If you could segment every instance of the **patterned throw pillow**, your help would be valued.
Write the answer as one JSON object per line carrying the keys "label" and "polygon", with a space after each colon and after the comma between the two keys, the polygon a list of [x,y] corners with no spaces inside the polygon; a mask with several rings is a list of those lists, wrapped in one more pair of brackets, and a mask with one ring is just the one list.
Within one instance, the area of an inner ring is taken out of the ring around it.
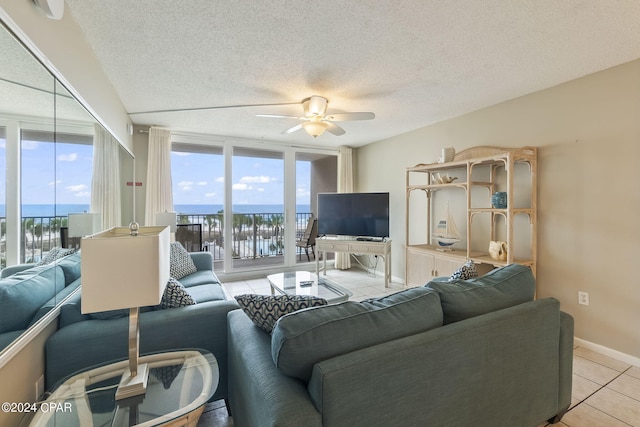
{"label": "patterned throw pillow", "polygon": [[234,297],[242,309],[257,326],[269,333],[272,331],[278,319],[287,314],[306,308],[327,305],[327,301],[322,298],[310,296],[285,295],[270,296],[266,295],[245,294]]}
{"label": "patterned throw pillow", "polygon": [[195,305],[196,303],[183,285],[179,281],[172,277],[171,277],[167,283],[160,305],[160,309],[175,308],[190,305]]}
{"label": "patterned throw pillow", "polygon": [[478,276],[478,272],[476,267],[472,260],[468,260],[463,266],[458,269],[450,276],[449,281],[458,280],[467,280]]}
{"label": "patterned throw pillow", "polygon": [[177,279],[180,279],[188,275],[195,273],[197,269],[191,257],[184,247],[178,242],[173,242],[170,246],[170,277]]}
{"label": "patterned throw pillow", "polygon": [[68,255],[75,253],[75,249],[70,248],[52,247],[48,252],[36,265],[44,265],[49,264]]}

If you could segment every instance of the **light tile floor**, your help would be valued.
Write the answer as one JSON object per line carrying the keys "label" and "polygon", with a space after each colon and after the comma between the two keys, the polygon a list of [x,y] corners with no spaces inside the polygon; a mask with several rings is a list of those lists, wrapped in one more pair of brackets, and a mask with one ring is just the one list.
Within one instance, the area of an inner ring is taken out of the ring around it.
{"label": "light tile floor", "polygon": [[[593,427],[640,426],[640,367],[627,364],[585,348],[575,347],[574,354],[572,401],[570,410],[556,426],[565,427]],[[336,283],[352,292],[351,300],[357,301],[362,299],[383,296],[406,289],[402,284],[391,283],[389,288],[384,288],[384,282],[382,278],[354,268],[350,270],[329,270],[327,276]],[[245,293],[271,294],[269,283],[266,278],[228,282],[224,284],[225,291],[230,297]],[[224,403],[219,401],[208,405],[197,427],[226,427],[233,426],[233,420],[228,416]]]}

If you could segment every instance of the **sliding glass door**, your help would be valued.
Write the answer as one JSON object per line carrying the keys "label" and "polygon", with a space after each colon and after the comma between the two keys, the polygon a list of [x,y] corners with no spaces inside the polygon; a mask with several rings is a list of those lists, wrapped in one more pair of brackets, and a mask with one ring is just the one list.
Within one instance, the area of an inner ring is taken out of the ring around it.
{"label": "sliding glass door", "polygon": [[212,253],[214,260],[214,269],[218,272],[228,274],[250,270],[277,270],[315,261],[315,249],[312,244],[306,247],[301,243],[310,220],[316,217],[317,192],[336,192],[336,155],[333,151],[313,152],[291,147],[246,142],[240,143],[199,136],[173,135],[172,172],[174,208],[178,215],[178,231],[175,238],[190,250],[200,249]]}
{"label": "sliding glass door", "polygon": [[254,268],[269,265],[284,265],[285,243],[284,171],[284,153],[280,151],[243,147],[233,147],[231,194],[232,228],[231,232],[232,270]]}

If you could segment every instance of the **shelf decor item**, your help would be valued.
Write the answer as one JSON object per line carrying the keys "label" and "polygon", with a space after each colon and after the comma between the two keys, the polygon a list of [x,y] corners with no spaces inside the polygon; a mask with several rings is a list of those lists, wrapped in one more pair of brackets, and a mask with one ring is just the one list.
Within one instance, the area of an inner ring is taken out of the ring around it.
{"label": "shelf decor item", "polygon": [[440,220],[439,221],[432,235],[432,237],[443,249],[452,250],[449,246],[461,241],[461,237],[451,215],[450,215],[448,202],[447,204],[446,217]]}
{"label": "shelf decor item", "polygon": [[492,195],[491,199],[491,203],[494,208],[502,209],[507,208],[507,193],[505,192],[497,192]]}
{"label": "shelf decor item", "polygon": [[446,148],[442,148],[441,152],[441,156],[439,160],[438,159],[438,163],[445,163],[453,161],[455,156],[455,149],[452,147],[448,147]]}
{"label": "shelf decor item", "polygon": [[502,241],[490,241],[489,252],[490,257],[495,260],[500,261],[507,261],[507,243]]}

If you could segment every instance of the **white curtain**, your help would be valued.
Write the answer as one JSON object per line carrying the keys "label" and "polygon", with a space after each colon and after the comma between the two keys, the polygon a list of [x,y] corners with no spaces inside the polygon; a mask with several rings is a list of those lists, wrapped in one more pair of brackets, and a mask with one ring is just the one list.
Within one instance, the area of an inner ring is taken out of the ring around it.
{"label": "white curtain", "polygon": [[[339,193],[344,193],[353,192],[353,172],[352,149],[348,147],[343,146],[339,148],[338,161],[338,172],[337,189]],[[346,253],[336,253],[335,268],[340,269],[349,269],[351,266],[350,254]]]}
{"label": "white curtain", "polygon": [[173,211],[172,187],[171,172],[171,135],[169,131],[161,129],[152,126],[149,131],[149,142],[146,185],[145,216],[145,225],[155,225],[155,213],[169,211]]}
{"label": "white curtain", "polygon": [[120,158],[120,149],[118,141],[111,136],[101,125],[95,124],[93,147],[93,166],[91,196],[91,212],[97,213],[101,213],[101,220],[102,230],[121,225],[122,218],[121,211]]}

